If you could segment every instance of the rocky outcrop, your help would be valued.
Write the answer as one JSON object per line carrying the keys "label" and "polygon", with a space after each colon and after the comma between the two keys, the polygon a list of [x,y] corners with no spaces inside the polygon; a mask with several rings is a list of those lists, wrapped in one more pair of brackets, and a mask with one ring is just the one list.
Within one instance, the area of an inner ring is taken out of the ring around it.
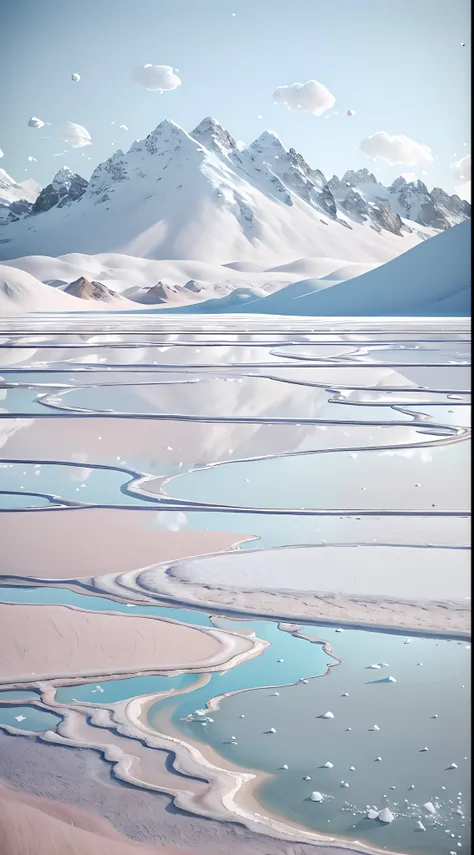
{"label": "rocky outcrop", "polygon": [[32,207],[32,214],[38,214],[47,211],[54,207],[62,208],[62,207],[80,199],[84,193],[88,185],[87,181],[79,175],[74,173],[67,167],[63,167],[54,177],[51,183],[46,186],[40,193],[37,198]]}
{"label": "rocky outcrop", "polygon": [[114,292],[102,283],[95,281],[90,281],[84,277],[80,277],[64,288],[64,292],[84,300],[92,300],[108,302],[121,299],[120,295]]}

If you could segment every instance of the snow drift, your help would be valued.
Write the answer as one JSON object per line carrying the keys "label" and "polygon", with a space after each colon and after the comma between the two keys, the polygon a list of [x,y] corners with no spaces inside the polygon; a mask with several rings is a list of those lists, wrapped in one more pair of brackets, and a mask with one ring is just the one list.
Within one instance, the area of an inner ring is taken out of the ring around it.
{"label": "snow drift", "polygon": [[[331,279],[319,280],[304,280],[285,287],[276,293],[252,303],[247,302],[244,311],[265,314],[283,314],[313,316],[335,315],[340,316],[414,316],[469,316],[471,308],[470,256],[471,224],[467,221],[435,236],[385,264],[347,281],[332,283]],[[205,310],[205,304],[201,304],[201,311]]]}

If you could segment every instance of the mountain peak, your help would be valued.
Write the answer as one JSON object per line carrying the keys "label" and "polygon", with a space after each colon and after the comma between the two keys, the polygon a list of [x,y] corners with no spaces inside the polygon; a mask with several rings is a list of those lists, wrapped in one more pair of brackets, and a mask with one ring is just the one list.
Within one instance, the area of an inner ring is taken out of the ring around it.
{"label": "mountain peak", "polygon": [[347,185],[352,186],[356,186],[360,184],[368,183],[379,184],[374,174],[370,172],[367,168],[363,168],[356,171],[350,170],[344,174],[341,180]]}
{"label": "mountain peak", "polygon": [[61,185],[68,181],[72,178],[73,174],[72,170],[67,166],[63,166],[54,176],[51,183],[55,188],[57,185]]}
{"label": "mountain peak", "polygon": [[278,156],[283,153],[286,154],[286,151],[279,137],[272,130],[266,130],[248,147],[252,152],[263,153],[271,153],[272,156]]}
{"label": "mountain peak", "polygon": [[231,135],[217,120],[212,117],[205,117],[196,127],[191,133],[190,136],[201,145],[220,154],[227,155],[238,150],[237,143]]}

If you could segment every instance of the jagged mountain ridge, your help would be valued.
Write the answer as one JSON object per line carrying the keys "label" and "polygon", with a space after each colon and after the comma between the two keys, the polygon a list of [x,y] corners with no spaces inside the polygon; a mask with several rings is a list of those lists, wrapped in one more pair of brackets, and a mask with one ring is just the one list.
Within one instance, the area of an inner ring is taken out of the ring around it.
{"label": "jagged mountain ridge", "polygon": [[[469,217],[471,206],[437,188],[430,195],[424,183],[408,184],[399,178],[389,189],[380,184],[367,169],[327,181],[322,172],[312,169],[294,149],[286,150],[277,136],[267,131],[243,151],[231,136],[215,119],[206,118],[189,134],[167,119],[143,140],[134,143],[126,154],[120,150],[94,170],[89,182],[63,168],[41,193],[31,211],[26,210],[21,221],[10,222],[1,229],[1,259],[37,253],[55,255],[80,251],[89,253],[111,251],[151,258],[212,258],[221,262],[249,257],[256,252],[274,259],[287,247],[287,256],[317,254],[318,242],[330,243],[329,234],[323,237],[320,225],[331,227],[332,240],[341,242],[341,232],[334,233],[331,222],[356,232],[342,237],[344,242],[358,248],[369,241],[367,228],[400,238],[419,224],[440,230]],[[381,261],[409,247],[390,247]],[[370,259],[363,252],[352,260],[363,262]]]}

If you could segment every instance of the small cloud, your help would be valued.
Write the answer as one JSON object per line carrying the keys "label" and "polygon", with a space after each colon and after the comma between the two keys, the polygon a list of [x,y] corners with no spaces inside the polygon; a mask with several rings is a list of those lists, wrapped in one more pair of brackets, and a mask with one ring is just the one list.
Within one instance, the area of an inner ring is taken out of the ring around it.
{"label": "small cloud", "polygon": [[404,135],[391,135],[384,131],[380,131],[364,139],[360,144],[359,149],[368,157],[374,160],[380,159],[392,165],[400,164],[425,166],[432,163],[434,159],[432,152],[429,147],[413,140]]}
{"label": "small cloud", "polygon": [[321,83],[311,80],[303,84],[299,83],[295,83],[289,86],[282,86],[277,88],[273,95],[274,102],[283,105],[292,110],[307,112],[319,116],[332,107],[336,100],[334,95]]}
{"label": "small cloud", "polygon": [[128,129],[127,125],[123,124],[118,127],[123,130],[128,131]]}
{"label": "small cloud", "polygon": [[80,148],[91,144],[92,141],[89,132],[82,126],[72,122],[68,122],[67,127],[60,133],[60,139],[66,142],[73,148]]}
{"label": "small cloud", "polygon": [[37,162],[37,159],[31,156],[27,156],[29,157],[27,158],[29,162]]}
{"label": "small cloud", "polygon": [[413,172],[407,172],[405,173],[401,173],[401,177],[403,177],[408,183],[413,182],[417,180],[417,175]]}
{"label": "small cloud", "polygon": [[466,200],[467,202],[471,203],[471,181],[468,181],[464,184],[455,186],[455,191],[458,196],[462,199]]}
{"label": "small cloud", "polygon": [[455,192],[459,197],[471,203],[471,155],[469,154],[460,160],[452,164],[451,167],[457,179],[461,179],[463,183],[455,186]]}
{"label": "small cloud", "polygon": [[465,157],[451,165],[451,169],[454,171],[456,176],[463,179],[467,181],[471,181],[471,155],[469,154],[465,156]]}
{"label": "small cloud", "polygon": [[133,81],[143,86],[150,91],[160,91],[160,92],[173,90],[181,85],[181,80],[174,72],[172,66],[162,65],[153,65],[149,63],[135,69],[132,78]]}

